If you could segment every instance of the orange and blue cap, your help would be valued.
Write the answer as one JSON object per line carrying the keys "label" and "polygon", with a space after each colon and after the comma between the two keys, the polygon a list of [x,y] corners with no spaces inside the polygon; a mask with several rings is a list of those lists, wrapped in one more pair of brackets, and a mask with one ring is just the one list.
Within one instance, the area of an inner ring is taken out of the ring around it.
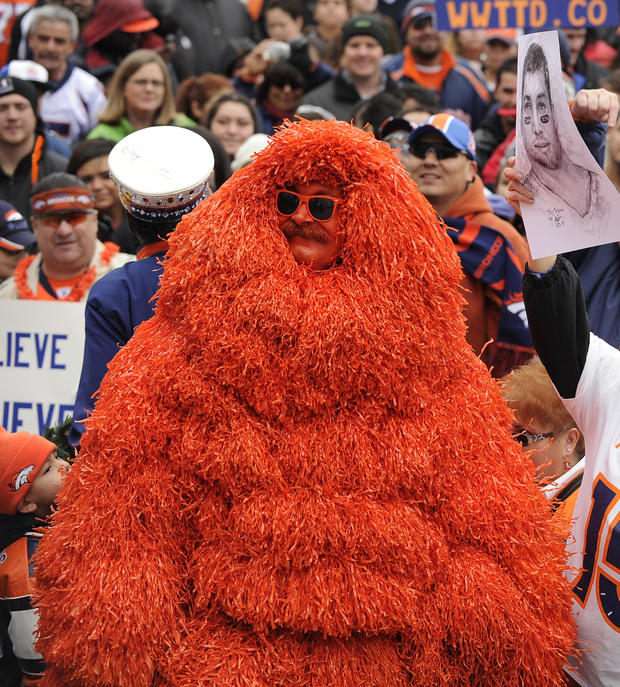
{"label": "orange and blue cap", "polygon": [[55,444],[41,436],[25,432],[10,433],[0,426],[0,513],[8,515],[15,515],[19,504],[29,491],[35,479],[48,457],[56,448]]}
{"label": "orange and blue cap", "polygon": [[475,161],[476,157],[476,153],[475,140],[472,132],[468,126],[461,120],[452,115],[445,113],[440,113],[431,116],[427,119],[419,126],[412,131],[409,138],[409,145],[425,134],[431,132],[438,132],[453,146],[464,153],[471,159]]}

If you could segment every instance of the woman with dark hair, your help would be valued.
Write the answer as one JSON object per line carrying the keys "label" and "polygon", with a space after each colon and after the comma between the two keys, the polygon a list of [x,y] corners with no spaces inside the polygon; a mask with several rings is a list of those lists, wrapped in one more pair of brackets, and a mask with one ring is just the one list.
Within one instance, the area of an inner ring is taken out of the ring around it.
{"label": "woman with dark hair", "polygon": [[288,63],[275,63],[268,65],[264,73],[264,79],[256,90],[256,98],[257,108],[264,133],[272,135],[276,127],[282,124],[285,119],[293,120],[296,110],[299,105],[304,94],[304,78],[300,71]]}
{"label": "woman with dark hair", "polygon": [[67,167],[67,171],[82,180],[94,198],[95,207],[99,213],[98,217],[99,221],[98,238],[103,241],[110,241],[119,245],[122,251],[126,253],[135,254],[139,245],[139,239],[129,230],[125,213],[122,206],[117,188],[110,176],[108,156],[115,143],[107,138],[96,138],[86,140],[77,145],[72,154]]}
{"label": "woman with dark hair", "polygon": [[170,78],[166,65],[158,53],[152,50],[140,49],[131,53],[121,62],[111,81],[108,96],[108,106],[97,116],[100,123],[89,132],[88,138],[104,137],[117,142],[133,131],[156,125],[173,125],[186,126],[196,123],[184,114],[176,112],[174,97]]}
{"label": "woman with dark hair", "polygon": [[222,144],[231,161],[239,147],[252,134],[261,132],[262,128],[256,109],[248,98],[238,93],[226,93],[216,98],[208,109],[204,124],[218,139]]}
{"label": "woman with dark hair", "polygon": [[211,99],[223,92],[230,92],[234,90],[230,79],[220,74],[210,72],[206,72],[200,75],[189,77],[180,83],[176,96],[176,106],[179,113],[183,113],[198,123],[204,121],[208,104]]}

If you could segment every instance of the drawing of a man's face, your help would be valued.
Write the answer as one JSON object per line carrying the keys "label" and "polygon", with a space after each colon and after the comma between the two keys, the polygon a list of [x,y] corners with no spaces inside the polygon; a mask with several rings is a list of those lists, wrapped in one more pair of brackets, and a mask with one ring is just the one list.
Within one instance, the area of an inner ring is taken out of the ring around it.
{"label": "drawing of a man's face", "polygon": [[562,150],[556,126],[550,94],[547,61],[541,47],[537,44],[532,44],[528,50],[524,63],[524,72],[522,85],[521,128],[525,149],[531,161],[549,169],[557,169],[561,163]]}

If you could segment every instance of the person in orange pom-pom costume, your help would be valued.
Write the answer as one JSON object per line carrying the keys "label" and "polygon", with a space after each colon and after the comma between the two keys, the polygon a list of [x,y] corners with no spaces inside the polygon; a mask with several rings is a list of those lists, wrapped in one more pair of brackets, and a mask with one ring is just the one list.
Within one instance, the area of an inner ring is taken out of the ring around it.
{"label": "person in orange pom-pom costume", "polygon": [[344,122],[298,122],[278,131],[267,149],[182,221],[172,236],[155,312],[112,361],[73,470],[60,494],[58,513],[38,552],[39,648],[49,665],[44,687],[304,687],[561,686],[561,667],[573,640],[569,593],[563,579],[563,544],[553,536],[546,502],[534,485],[529,459],[509,435],[511,415],[483,364],[466,346],[458,259],[442,225],[388,147]]}

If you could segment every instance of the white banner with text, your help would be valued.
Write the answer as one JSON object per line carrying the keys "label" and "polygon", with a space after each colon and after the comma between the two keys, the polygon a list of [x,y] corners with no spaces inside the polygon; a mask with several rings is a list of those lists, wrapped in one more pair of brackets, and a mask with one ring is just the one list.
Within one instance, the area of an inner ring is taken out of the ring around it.
{"label": "white banner with text", "polygon": [[59,424],[72,413],[82,365],[84,342],[84,303],[14,300],[0,300],[0,424],[10,432],[23,431],[41,434],[46,427]]}

